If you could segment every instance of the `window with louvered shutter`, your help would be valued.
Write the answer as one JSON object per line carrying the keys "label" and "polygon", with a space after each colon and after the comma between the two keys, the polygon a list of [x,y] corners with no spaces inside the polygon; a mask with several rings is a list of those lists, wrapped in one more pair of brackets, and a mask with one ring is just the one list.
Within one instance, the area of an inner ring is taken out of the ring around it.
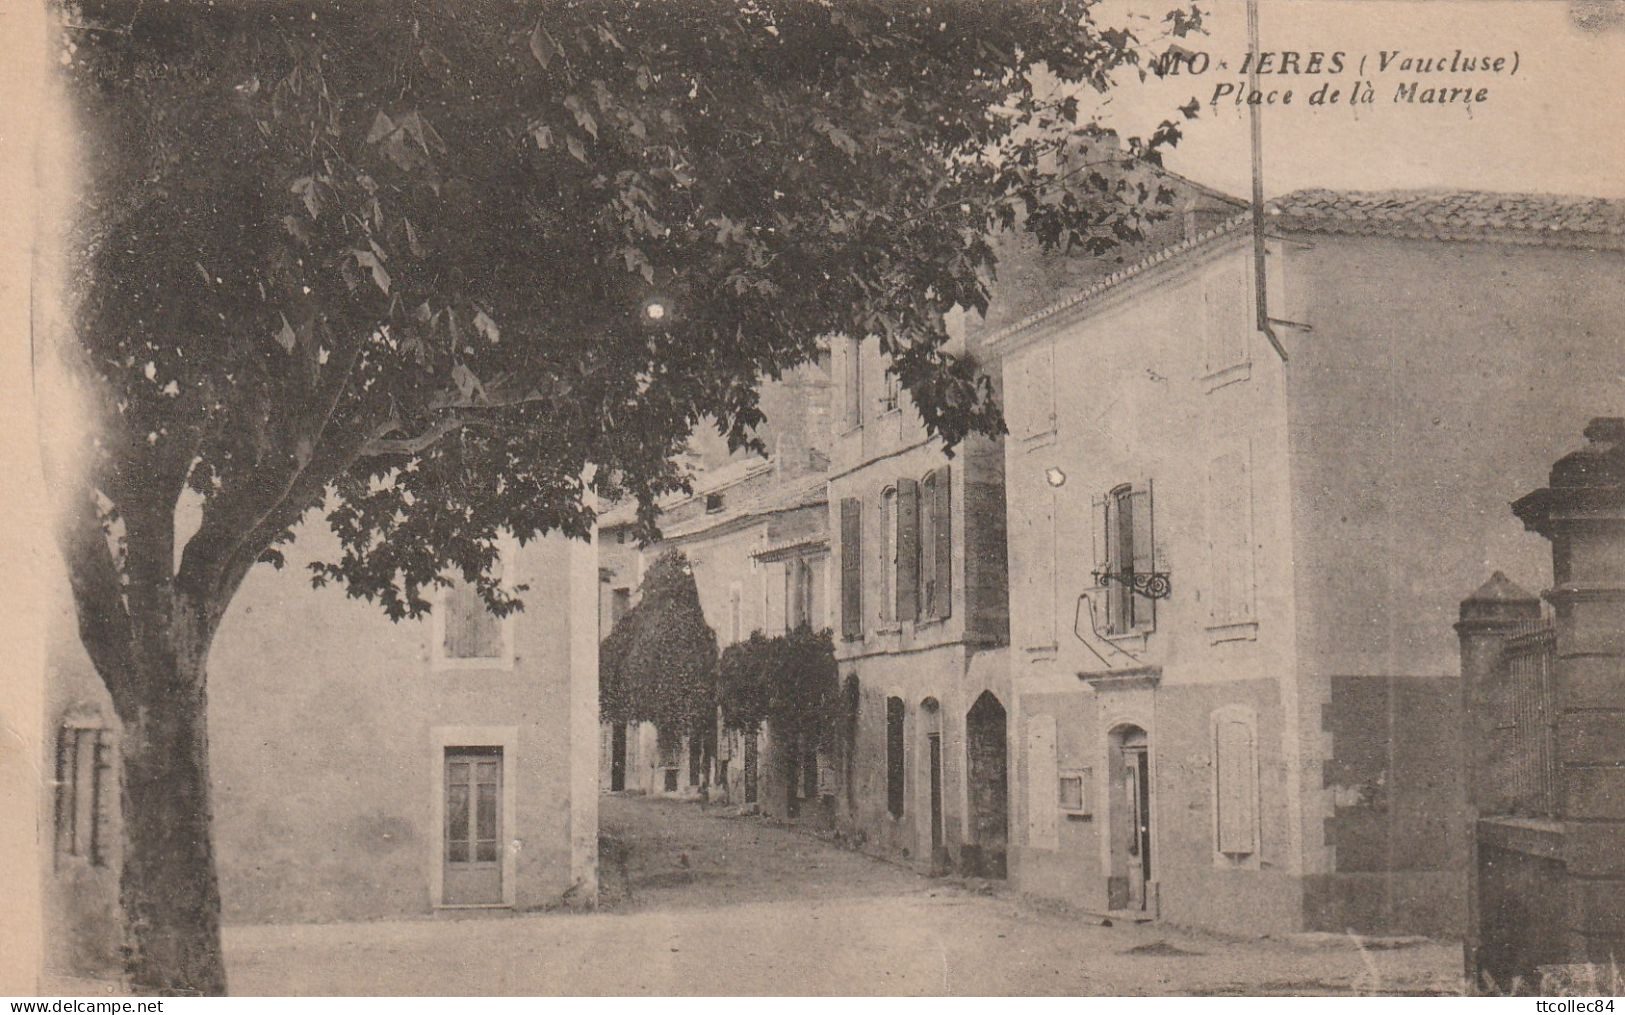
{"label": "window with louvered shutter", "polygon": [[1216,847],[1218,852],[1234,857],[1250,855],[1257,851],[1257,822],[1256,735],[1251,715],[1237,712],[1215,714],[1213,729]]}
{"label": "window with louvered shutter", "polygon": [[913,479],[902,478],[897,481],[896,539],[897,543],[895,616],[897,620],[917,620],[920,616],[920,487]]}
{"label": "window with louvered shutter", "polygon": [[1148,481],[1144,486],[1120,485],[1096,504],[1096,526],[1100,533],[1098,558],[1103,575],[1102,579],[1107,621],[1106,634],[1125,634],[1151,631],[1155,625],[1155,600],[1133,591],[1134,575],[1152,573],[1156,567],[1152,490]]}
{"label": "window with louvered shutter", "polygon": [[1202,326],[1205,368],[1208,373],[1215,373],[1247,361],[1249,336],[1254,329],[1251,313],[1251,280],[1248,268],[1239,262],[1214,267],[1202,279],[1203,312]]}
{"label": "window with louvered shutter", "polygon": [[445,593],[441,608],[445,611],[442,644],[443,658],[460,660],[499,659],[505,657],[504,621],[491,613],[473,585],[460,581]]}
{"label": "window with louvered shutter", "polygon": [[[1152,490],[1149,480],[1145,486],[1133,489],[1129,496],[1129,526],[1132,543],[1131,566],[1136,575],[1148,575],[1156,570],[1155,559]],[[1130,625],[1135,630],[1148,630],[1155,627],[1155,600],[1135,592],[1130,599]]]}
{"label": "window with louvered shutter", "polygon": [[1210,461],[1208,472],[1208,527],[1210,582],[1210,622],[1216,625],[1233,624],[1251,621],[1254,615],[1254,573],[1250,470],[1245,451],[1232,451]]}
{"label": "window with louvered shutter", "polygon": [[841,584],[841,627],[843,639],[859,640],[863,634],[862,601],[862,522],[861,501],[854,497],[841,500],[840,533]]}
{"label": "window with louvered shutter", "polygon": [[932,591],[929,606],[929,616],[940,619],[951,614],[953,557],[950,467],[945,465],[938,470],[931,505],[932,517],[932,545],[925,551],[933,554]]}

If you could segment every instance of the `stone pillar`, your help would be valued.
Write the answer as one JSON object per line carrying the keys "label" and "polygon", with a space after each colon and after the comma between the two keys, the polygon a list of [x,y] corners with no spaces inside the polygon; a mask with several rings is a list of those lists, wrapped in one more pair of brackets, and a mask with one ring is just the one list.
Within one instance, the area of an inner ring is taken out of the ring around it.
{"label": "stone pillar", "polygon": [[1563,856],[1566,868],[1565,949],[1570,962],[1625,963],[1625,418],[1594,418],[1584,432],[1591,445],[1560,459],[1551,470],[1550,485],[1515,501],[1512,509],[1527,527],[1552,541],[1555,586],[1545,595],[1555,608],[1557,628],[1553,691],[1557,717],[1559,812],[1564,827]]}

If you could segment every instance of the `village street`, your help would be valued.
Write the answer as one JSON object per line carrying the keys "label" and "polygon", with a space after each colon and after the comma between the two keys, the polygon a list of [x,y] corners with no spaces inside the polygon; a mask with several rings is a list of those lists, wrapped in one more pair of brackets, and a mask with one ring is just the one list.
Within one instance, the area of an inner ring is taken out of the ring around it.
{"label": "village street", "polygon": [[232,990],[239,994],[994,994],[1453,993],[1460,947],[1435,941],[1366,949],[1340,938],[1235,941],[1147,925],[1100,926],[1099,918],[1033,910],[1003,892],[926,878],[788,829],[688,802],[612,796],[602,800],[604,906],[596,913],[533,913],[508,917],[228,928],[225,936]]}

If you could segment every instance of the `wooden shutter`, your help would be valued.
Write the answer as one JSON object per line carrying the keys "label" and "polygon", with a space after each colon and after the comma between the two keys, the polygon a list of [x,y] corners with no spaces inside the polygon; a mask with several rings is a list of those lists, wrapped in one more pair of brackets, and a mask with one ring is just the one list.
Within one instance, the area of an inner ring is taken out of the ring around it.
{"label": "wooden shutter", "polygon": [[934,554],[933,581],[933,597],[930,605],[932,618],[946,618],[951,614],[952,588],[952,554],[951,487],[949,465],[943,465],[936,474],[934,496],[932,502],[934,547],[926,549]]}
{"label": "wooden shutter", "polygon": [[841,626],[843,639],[854,640],[861,638],[863,633],[862,606],[862,524],[861,501],[855,498],[846,498],[841,501]]}
{"label": "wooden shutter", "polygon": [[920,502],[919,485],[912,479],[902,478],[897,481],[896,514],[896,585],[895,620],[919,620],[920,550]]}
{"label": "wooden shutter", "polygon": [[[1132,549],[1131,565],[1135,574],[1149,574],[1155,570],[1156,557],[1154,540],[1152,488],[1149,479],[1144,487],[1134,489],[1129,497]],[[1155,614],[1154,599],[1134,593],[1130,599],[1130,617],[1133,628],[1154,628]]]}
{"label": "wooden shutter", "polygon": [[1217,827],[1217,851],[1230,855],[1248,855],[1257,850],[1256,783],[1256,749],[1254,732],[1248,720],[1235,716],[1219,718],[1215,725],[1215,748]]}
{"label": "wooden shutter", "polygon": [[1129,593],[1120,579],[1122,570],[1126,565],[1123,559],[1123,527],[1121,517],[1126,498],[1125,492],[1120,488],[1107,495],[1102,508],[1103,532],[1103,569],[1108,573],[1104,581],[1103,597],[1106,605],[1106,632],[1114,634],[1124,633],[1129,630],[1128,607]]}
{"label": "wooden shutter", "polygon": [[1059,776],[1057,746],[1057,725],[1054,715],[1039,715],[1029,719],[1026,745],[1028,789],[1028,844],[1031,848],[1053,850],[1058,848],[1058,792]]}

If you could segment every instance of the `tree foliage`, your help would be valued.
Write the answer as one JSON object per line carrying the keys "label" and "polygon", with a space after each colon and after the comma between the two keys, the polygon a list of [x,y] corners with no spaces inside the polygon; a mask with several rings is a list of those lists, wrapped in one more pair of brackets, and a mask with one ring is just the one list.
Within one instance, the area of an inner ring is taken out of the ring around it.
{"label": "tree foliage", "polygon": [[[654,498],[683,485],[670,459],[694,425],[709,417],[741,445],[759,419],[757,380],[809,359],[824,334],[874,335],[931,428],[949,441],[1003,427],[989,381],[948,348],[942,313],[953,306],[984,308],[994,263],[988,235],[1018,223],[1049,242],[1097,249],[1135,235],[1157,195],[1121,168],[1178,136],[1171,123],[1147,139],[1120,139],[1076,117],[1076,99],[1040,100],[1030,70],[1104,90],[1113,71],[1141,60],[1133,34],[1098,29],[1084,0],[1013,4],[774,3],[468,0],[140,3],[87,1],[76,15],[71,77],[96,139],[97,173],[87,216],[79,335],[99,398],[96,480],[117,509],[140,489],[169,502],[187,486],[204,499],[204,525],[182,561],[181,580],[225,592],[255,560],[281,561],[274,545],[333,488],[329,517],[344,550],[315,569],[400,616],[421,613],[443,565],[483,571],[497,530],[586,532],[585,492],[639,499],[652,526]],[[671,311],[656,323],[639,312],[655,296]],[[502,588],[481,587],[501,607]]]}
{"label": "tree foliage", "polygon": [[609,651],[600,653],[601,680],[608,665],[611,689],[607,697],[601,687],[601,702],[608,704],[618,721],[647,721],[669,731],[687,731],[707,727],[715,713],[715,686],[718,657],[715,632],[706,624],[690,565],[682,552],[673,549],[663,552],[645,572],[637,605],[621,618],[606,641]]}
{"label": "tree foliage", "polygon": [[[61,350],[82,387],[90,425],[74,462],[51,466],[82,639],[120,714],[129,808],[167,816],[128,835],[124,883],[136,982],[149,989],[224,990],[209,820],[204,703],[208,649],[234,594],[256,562],[275,564],[307,512],[322,506],[340,548],[312,570],[399,618],[425,613],[433,586],[460,572],[499,614],[515,608],[514,592],[493,576],[499,533],[587,535],[596,501],[636,500],[643,537],[653,537],[657,498],[686,486],[674,459],[695,426],[709,418],[739,447],[761,419],[757,383],[813,358],[825,335],[875,340],[930,428],[948,443],[1004,427],[990,381],[949,344],[944,312],[986,306],[998,229],[1027,229],[1043,243],[1095,251],[1132,237],[1168,196],[1138,171],[1179,134],[1171,121],[1146,138],[1119,138],[1079,115],[1070,86],[1107,90],[1116,71],[1143,67],[1141,39],[1096,25],[1089,0],[899,3],[888,0],[552,0],[64,0],[64,81],[80,124],[85,174],[69,262],[73,330]],[[631,639],[623,656],[629,698],[677,652],[684,681],[700,681],[708,642],[691,623],[661,640]],[[196,530],[177,532],[177,507],[189,496],[201,509]],[[687,696],[646,712],[669,720],[693,705]],[[1176,35],[1200,23],[1183,13],[1167,22]]]}
{"label": "tree foliage", "polygon": [[789,633],[770,637],[756,631],[746,640],[726,647],[719,662],[718,698],[727,727],[754,732],[764,720],[771,723],[776,736],[831,744],[841,712],[833,639],[830,630],[816,631],[804,624]]}

